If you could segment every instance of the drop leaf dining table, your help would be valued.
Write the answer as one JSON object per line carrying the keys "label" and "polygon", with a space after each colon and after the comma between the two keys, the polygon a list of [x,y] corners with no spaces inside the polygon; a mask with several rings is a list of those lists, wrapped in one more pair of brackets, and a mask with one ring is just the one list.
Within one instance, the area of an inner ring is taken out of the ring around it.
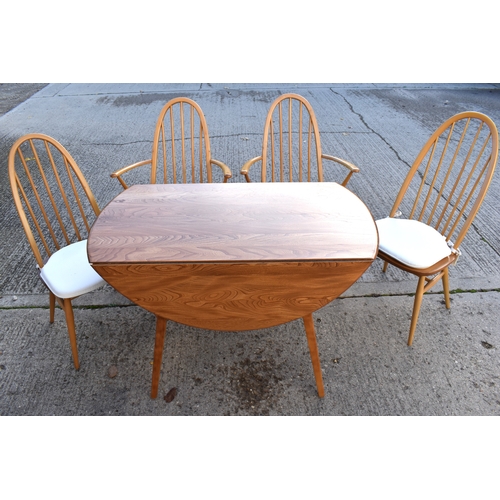
{"label": "drop leaf dining table", "polygon": [[166,327],[168,320],[199,328],[226,331],[241,331],[267,328],[303,318],[318,394],[323,398],[324,390],[319,355],[312,313],[335,299],[352,285],[366,270],[377,256],[378,234],[372,215],[364,203],[352,192],[336,183],[312,183],[252,183],[135,185],[122,192],[104,208],[90,231],[87,249],[90,264],[109,284],[130,300],[156,316],[156,326],[151,397],[157,397]]}

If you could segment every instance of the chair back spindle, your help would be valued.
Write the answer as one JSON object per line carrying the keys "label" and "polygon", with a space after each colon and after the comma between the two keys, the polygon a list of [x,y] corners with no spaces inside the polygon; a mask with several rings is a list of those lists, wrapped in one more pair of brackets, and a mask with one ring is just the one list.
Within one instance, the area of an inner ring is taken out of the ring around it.
{"label": "chair back spindle", "polygon": [[323,175],[320,137],[318,125],[313,109],[307,100],[300,95],[292,94],[284,94],[274,102],[269,110],[265,123],[263,138],[261,181],[281,182],[286,181],[323,181]]}
{"label": "chair back spindle", "polygon": [[444,235],[447,241],[452,241],[455,247],[459,246],[478,211],[491,181],[498,154],[498,135],[494,123],[484,114],[473,112],[465,112],[454,116],[442,124],[431,137],[417,157],[408,174],[391,212],[391,218],[400,209],[407,218],[418,220],[431,226]]}
{"label": "chair back spindle", "polygon": [[151,183],[181,183],[212,182],[210,143],[208,136],[208,130],[204,114],[197,103],[187,98],[177,98],[168,102],[160,113],[155,130],[152,155]]}
{"label": "chair back spindle", "polygon": [[69,244],[86,238],[94,218],[101,212],[87,182],[77,165],[69,153],[62,145],[52,138],[43,134],[28,134],[16,141],[10,151],[8,163],[9,175],[14,202],[29,242],[38,264],[40,268],[55,251]]}

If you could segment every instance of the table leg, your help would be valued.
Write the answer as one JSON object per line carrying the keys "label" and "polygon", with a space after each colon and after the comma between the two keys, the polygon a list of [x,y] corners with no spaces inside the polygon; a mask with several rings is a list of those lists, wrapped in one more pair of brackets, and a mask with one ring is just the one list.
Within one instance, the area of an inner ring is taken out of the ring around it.
{"label": "table leg", "polygon": [[162,362],[162,358],[166,328],[167,323],[167,319],[156,315],[156,332],[154,352],[153,368],[152,381],[151,394],[151,398],[155,399],[157,396]]}
{"label": "table leg", "polygon": [[319,397],[324,397],[324,389],[318,349],[312,313],[303,318],[311,359]]}

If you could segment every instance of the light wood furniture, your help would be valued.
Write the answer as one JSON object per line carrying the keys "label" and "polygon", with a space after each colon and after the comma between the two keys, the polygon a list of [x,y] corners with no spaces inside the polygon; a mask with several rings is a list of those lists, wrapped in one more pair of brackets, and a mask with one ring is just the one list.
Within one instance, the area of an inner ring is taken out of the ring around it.
{"label": "light wood furniture", "polygon": [[[245,163],[240,172],[245,178],[247,182],[251,182],[249,170],[252,165],[261,161],[261,182],[272,181],[323,181],[323,160],[329,160],[337,163],[350,170],[342,182],[342,186],[346,186],[353,173],[359,172],[359,168],[346,160],[322,153],[319,128],[315,114],[311,105],[304,97],[297,94],[284,94],[276,99],[272,104],[268,112],[265,122],[261,155],[252,159]],[[313,171],[317,171],[315,177]]]}
{"label": "light wood furniture", "polygon": [[56,140],[46,135],[33,133],[21,137],[12,146],[8,160],[8,168],[11,188],[15,204],[23,227],[36,260],[40,278],[49,290],[50,324],[54,321],[56,299],[65,313],[75,369],[79,370],[79,363],[72,303],[72,299],[98,288],[106,283],[90,266],[87,259],[86,238],[91,224],[100,211],[94,196],[81,171],[67,150]]}
{"label": "light wood furniture", "polygon": [[412,345],[423,295],[442,279],[446,306],[450,308],[448,268],[457,261],[460,254],[459,248],[482,203],[492,179],[498,156],[498,134],[495,124],[488,116],[476,112],[462,112],[448,119],[434,132],[415,160],[398,194],[388,219],[377,220],[380,238],[379,257],[385,261],[383,271],[389,263],[419,277],[407,344]]}
{"label": "light wood furniture", "polygon": [[219,167],[224,175],[223,182],[225,183],[233,176],[228,166],[211,157],[211,149],[207,123],[201,107],[193,100],[183,97],[171,99],[163,108],[159,115],[154,133],[151,159],[138,162],[123,168],[111,174],[111,178],[117,178],[125,190],[128,186],[122,176],[133,169],[146,165],[151,165],[150,184],[158,182],[169,183],[181,183],[212,182],[212,165]]}
{"label": "light wood furniture", "polygon": [[89,258],[94,268],[106,281],[136,304],[155,314],[157,322],[151,396],[157,396],[166,323],[167,319],[199,328],[227,331],[239,331],[266,328],[303,317],[319,395],[323,398],[324,392],[312,313],[330,302],[352,285],[376,258],[378,239],[375,223],[367,207],[351,192],[335,183],[280,184],[266,183],[234,183],[225,185],[219,184],[135,185],[117,196],[103,211],[91,230],[88,249]]}

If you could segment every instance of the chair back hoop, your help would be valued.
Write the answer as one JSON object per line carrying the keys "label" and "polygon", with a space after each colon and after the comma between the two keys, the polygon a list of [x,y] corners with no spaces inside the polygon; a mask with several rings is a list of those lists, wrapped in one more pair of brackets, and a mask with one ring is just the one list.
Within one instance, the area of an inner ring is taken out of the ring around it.
{"label": "chair back hoop", "polygon": [[210,144],[207,123],[201,107],[194,101],[185,97],[180,97],[170,100],[162,109],[158,118],[155,130],[153,144],[151,174],[150,182],[153,184],[157,182],[157,174],[161,183],[212,182],[211,157]]}
{"label": "chair back hoop", "polygon": [[[261,181],[299,181],[308,180],[323,181],[322,156],[319,129],[314,111],[310,104],[304,97],[297,94],[289,93],[279,97],[272,103],[266,118],[263,136]],[[317,172],[313,171],[316,164]],[[266,171],[269,166],[270,172]]]}
{"label": "chair back hoop", "polygon": [[462,112],[446,120],[432,135],[420,152],[407,175],[389,216],[394,217],[398,211],[402,211],[405,218],[419,220],[433,227],[446,237],[457,249],[462,242],[482,203],[491,182],[498,158],[498,133],[494,122],[487,116],[478,112]]}
{"label": "chair back hoop", "polygon": [[86,238],[93,222],[88,214],[99,215],[100,211],[94,196],[83,174],[70,154],[58,141],[44,134],[31,133],[23,136],[16,141],[11,148],[8,159],[8,169],[11,188],[15,206],[38,265],[41,268],[52,253],[66,245]]}

